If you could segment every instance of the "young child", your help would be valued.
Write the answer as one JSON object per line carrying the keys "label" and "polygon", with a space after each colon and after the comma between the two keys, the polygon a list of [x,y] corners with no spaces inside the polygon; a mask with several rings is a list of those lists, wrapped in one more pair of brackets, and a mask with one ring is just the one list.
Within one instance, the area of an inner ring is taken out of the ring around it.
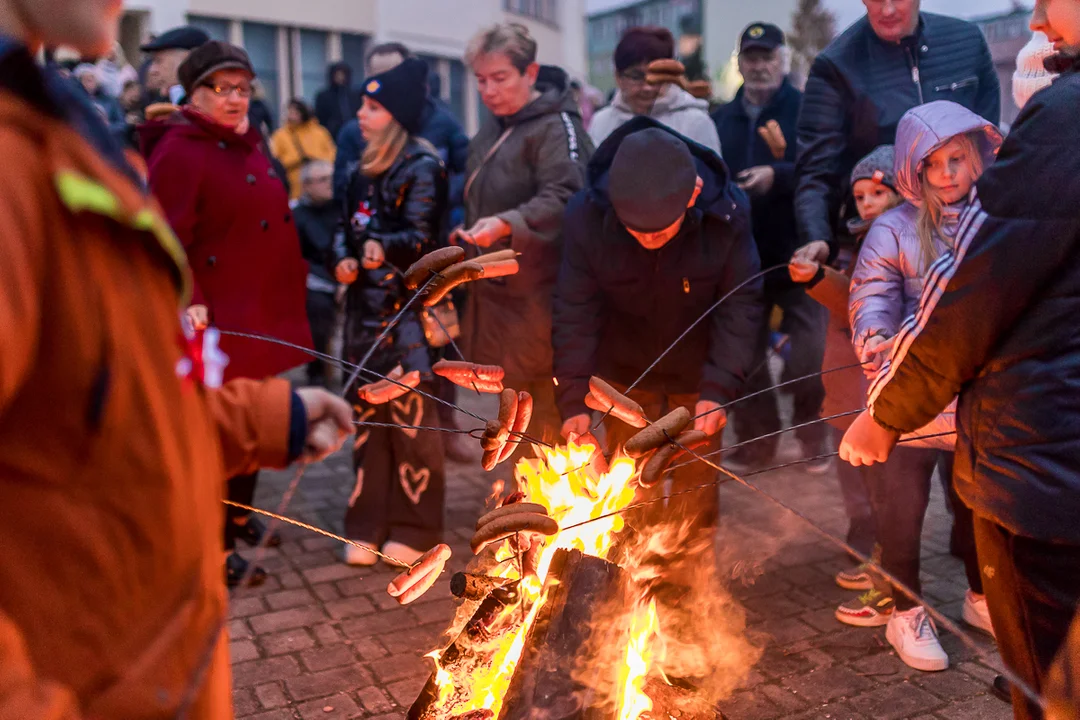
{"label": "young child", "polygon": [[[1002,140],[1000,132],[989,122],[953,102],[937,101],[909,110],[898,124],[895,158],[896,187],[908,202],[882,215],[869,231],[858,256],[850,287],[850,313],[853,342],[858,357],[874,371],[880,367],[903,320],[917,310],[928,270],[937,257],[952,250],[961,214],[971,202],[973,184],[993,160]],[[940,451],[906,446],[898,447],[873,483],[883,567],[921,596],[919,576],[920,542],[932,477]],[[913,668],[928,671],[947,669],[948,659],[937,638],[936,631],[924,608],[900,593],[893,593],[894,611],[888,613],[886,636],[902,660]],[[982,588],[982,580],[974,550],[972,513],[962,502],[953,503],[970,589],[965,598],[963,617],[968,624],[993,634]],[[952,474],[950,461],[947,470],[950,491]]]}
{"label": "young child", "polygon": [[[343,232],[335,242],[335,273],[337,281],[350,286],[346,300],[345,355],[349,361],[357,364],[410,297],[400,272],[437,247],[445,232],[448,192],[447,174],[434,147],[416,135],[424,108],[427,68],[421,60],[407,59],[399,65],[365,81],[364,103],[357,116],[367,145],[347,190]],[[436,433],[415,428],[439,425],[435,402],[412,391],[388,402],[357,394],[355,384],[350,396],[358,420],[408,427],[359,427],[353,457],[357,480],[345,517],[345,536],[409,564],[440,541],[443,523],[444,475],[443,445]],[[419,372],[421,389],[431,396],[433,388],[430,354],[417,310],[406,313],[372,355],[368,367],[382,374]],[[378,557],[361,547],[345,545],[345,562],[356,565],[373,565]],[[372,380],[361,378],[358,385]]]}
{"label": "young child", "polygon": [[[807,293],[829,311],[829,323],[826,338],[824,368],[849,367],[859,362],[852,347],[850,323],[848,312],[850,280],[859,246],[874,221],[885,212],[903,203],[895,188],[893,145],[882,145],[856,164],[851,177],[852,188],[859,216],[848,221],[848,229],[856,241],[854,246],[842,247],[832,266],[806,261],[796,254],[788,268],[793,281],[806,284]],[[875,472],[841,463],[837,470],[846,512],[849,519],[848,544],[868,557],[875,550],[876,523],[869,491],[870,475]],[[859,367],[843,371],[828,373],[822,377],[826,392],[822,415],[828,417],[860,407],[865,401],[868,383]],[[837,573],[836,582],[845,589],[867,591],[873,589],[873,579],[866,565]],[[851,416],[828,421],[842,435],[851,424]],[[861,620],[867,612],[859,607],[853,618],[845,618],[838,609],[838,615],[846,622]]]}

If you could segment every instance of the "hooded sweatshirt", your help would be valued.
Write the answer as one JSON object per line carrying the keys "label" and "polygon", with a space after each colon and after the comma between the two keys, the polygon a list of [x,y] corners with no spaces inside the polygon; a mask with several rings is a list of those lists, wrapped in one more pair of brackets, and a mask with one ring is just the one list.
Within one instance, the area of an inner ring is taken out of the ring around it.
{"label": "hooded sweatshirt", "polygon": [[[319,122],[329,133],[332,138],[336,138],[344,124],[356,116],[362,102],[362,93],[353,87],[352,81],[353,75],[351,67],[343,61],[329,65],[327,72],[327,86],[317,94],[315,102],[315,113]],[[334,75],[341,70],[347,74],[345,84],[338,85],[334,83]]]}
{"label": "hooded sweatshirt", "polygon": [[[850,305],[849,309],[855,348],[861,358],[866,340],[877,333],[891,338],[899,331],[902,321],[917,310],[927,273],[934,258],[925,258],[917,233],[917,220],[922,198],[920,177],[924,159],[954,136],[978,131],[984,169],[992,164],[1003,137],[992,123],[961,106],[949,101],[935,101],[908,111],[899,122],[895,147],[895,169],[897,189],[907,202],[882,215],[872,226],[861,248],[852,278]],[[952,248],[960,214],[971,201],[966,198],[943,209],[942,234],[934,237],[939,256]]]}
{"label": "hooded sweatshirt", "polygon": [[[716,127],[709,115],[707,101],[693,97],[689,92],[673,84],[667,84],[657,98],[647,116],[669,127],[685,137],[721,154],[721,147]],[[588,133],[597,147],[616,129],[636,115],[623,98],[621,91],[617,91],[611,104],[597,112],[593,118]]]}

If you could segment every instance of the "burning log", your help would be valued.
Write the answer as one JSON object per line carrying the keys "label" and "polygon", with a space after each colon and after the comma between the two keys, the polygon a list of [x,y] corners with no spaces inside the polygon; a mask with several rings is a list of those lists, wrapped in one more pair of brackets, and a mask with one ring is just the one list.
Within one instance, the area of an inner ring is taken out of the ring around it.
{"label": "burning log", "polygon": [[483,600],[495,589],[508,584],[509,580],[505,578],[483,575],[472,574],[463,572],[458,572],[451,577],[450,586],[451,593],[456,597],[468,600]]}
{"label": "burning log", "polygon": [[594,622],[593,611],[608,606],[623,590],[626,584],[622,569],[611,562],[573,550],[559,550],[553,558],[545,588],[547,598],[525,640],[525,647],[509,686],[499,720],[523,720],[527,718],[543,717],[552,720],[583,717],[589,704],[588,691],[572,677],[578,654],[589,638]]}

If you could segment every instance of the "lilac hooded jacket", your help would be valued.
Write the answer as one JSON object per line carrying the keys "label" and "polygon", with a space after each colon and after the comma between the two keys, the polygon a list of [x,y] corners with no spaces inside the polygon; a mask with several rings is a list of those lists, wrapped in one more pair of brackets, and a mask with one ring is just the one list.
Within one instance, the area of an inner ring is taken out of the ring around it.
{"label": "lilac hooded jacket", "polygon": [[[932,152],[958,134],[981,131],[979,146],[983,156],[984,168],[992,164],[1003,137],[993,124],[962,106],[949,101],[936,101],[908,110],[898,125],[895,146],[895,169],[897,189],[907,202],[887,212],[875,221],[862,245],[852,277],[849,308],[854,346],[857,354],[862,357],[863,346],[869,337],[879,333],[891,338],[898,332],[903,321],[917,309],[924,283],[924,277],[934,259],[924,257],[916,230],[918,210],[922,203],[920,178],[923,162]],[[943,221],[944,237],[935,237],[939,254],[951,249],[960,212],[967,206],[969,198],[944,209]]]}

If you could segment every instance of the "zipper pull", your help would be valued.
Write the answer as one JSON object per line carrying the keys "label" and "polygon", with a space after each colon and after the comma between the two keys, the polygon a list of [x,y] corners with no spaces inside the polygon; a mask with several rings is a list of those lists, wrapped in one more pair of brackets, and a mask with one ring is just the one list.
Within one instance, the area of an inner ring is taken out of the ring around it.
{"label": "zipper pull", "polygon": [[912,66],[912,79],[915,84],[920,84],[920,74],[918,66]]}
{"label": "zipper pull", "polygon": [[683,289],[685,294],[689,294],[690,292],[690,284],[688,278],[683,277]]}

